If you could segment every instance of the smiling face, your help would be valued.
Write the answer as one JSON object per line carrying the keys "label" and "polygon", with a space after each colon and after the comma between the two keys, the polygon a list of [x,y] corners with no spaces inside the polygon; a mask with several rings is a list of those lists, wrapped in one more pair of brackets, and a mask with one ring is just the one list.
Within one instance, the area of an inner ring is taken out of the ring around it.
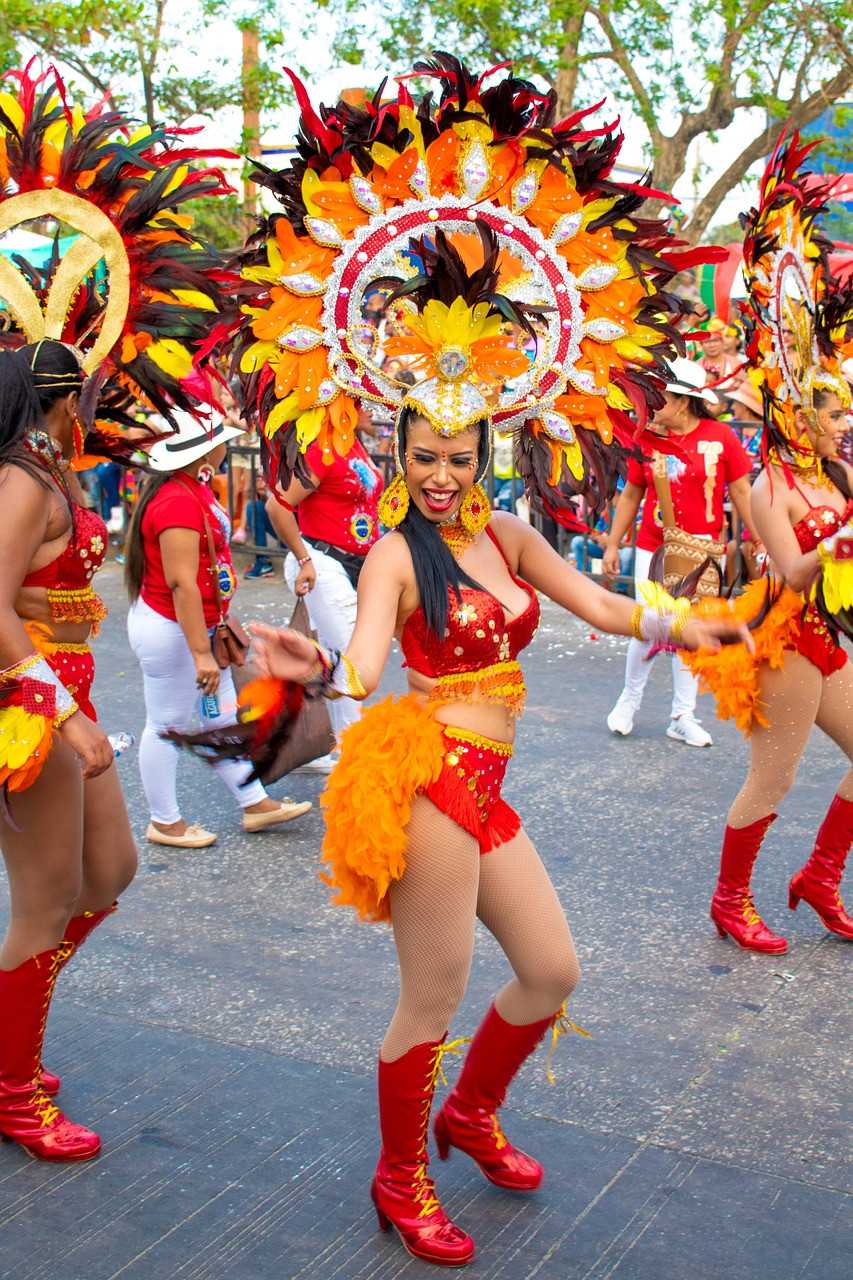
{"label": "smiling face", "polygon": [[474,483],[478,460],[479,429],[475,427],[448,439],[439,437],[423,417],[417,416],[410,419],[407,425],[405,451],[406,482],[412,501],[424,516],[434,523],[441,523],[457,514],[462,502]]}
{"label": "smiling face", "polygon": [[829,393],[819,397],[820,403],[816,409],[817,426],[813,425],[802,410],[797,411],[795,420],[801,429],[805,429],[818,457],[827,458],[835,454],[842,439],[849,428],[847,412],[839,396]]}

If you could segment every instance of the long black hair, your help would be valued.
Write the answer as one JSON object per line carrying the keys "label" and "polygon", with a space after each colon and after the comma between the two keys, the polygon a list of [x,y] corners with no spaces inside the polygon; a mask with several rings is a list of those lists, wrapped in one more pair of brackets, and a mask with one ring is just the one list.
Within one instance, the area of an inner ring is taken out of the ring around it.
{"label": "long black hair", "polygon": [[[52,486],[44,467],[23,445],[25,434],[32,430],[46,431],[45,414],[61,398],[82,387],[82,377],[76,356],[60,342],[49,340],[16,349],[0,350],[0,466],[13,465],[25,471],[45,487]],[[68,497],[67,488],[61,474],[55,476]]]}
{"label": "long black hair", "polygon": [[[414,503],[410,502],[407,514],[399,526],[399,531],[405,539],[411,553],[420,603],[428,629],[438,637],[443,638],[447,622],[450,587],[459,601],[461,586],[482,590],[479,584],[461,569],[441,535],[438,526],[421,513]],[[475,478],[480,481],[488,463],[490,445],[488,420],[472,424],[479,429],[478,458]],[[408,426],[413,419],[420,415],[405,406],[400,412],[397,428],[397,445],[400,464],[404,468]]]}
{"label": "long black hair", "polygon": [[124,581],[131,603],[135,603],[140,596],[145,568],[145,560],[141,524],[148,505],[164,484],[173,479],[174,471],[149,475],[142,486],[126,535],[124,552],[125,556]]}

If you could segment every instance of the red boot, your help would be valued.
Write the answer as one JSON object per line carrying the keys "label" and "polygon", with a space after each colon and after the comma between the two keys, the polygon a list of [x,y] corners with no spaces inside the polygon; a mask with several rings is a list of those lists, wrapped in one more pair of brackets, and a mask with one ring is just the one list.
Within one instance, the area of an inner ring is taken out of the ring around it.
{"label": "red boot", "polygon": [[818,832],[814,849],[806,864],[792,878],[789,888],[789,907],[794,910],[802,898],[816,911],[826,929],[845,939],[853,940],[853,921],[841,903],[839,888],[847,856],[853,841],[853,802],[836,795]]}
{"label": "red boot", "polygon": [[542,1182],[543,1168],[538,1162],[510,1144],[502,1131],[496,1112],[504,1102],[508,1086],[522,1064],[535,1049],[553,1022],[553,1017],[519,1027],[505,1022],[493,1004],[473,1039],[460,1078],[435,1119],[434,1131],[440,1158],[446,1161],[451,1145],[472,1157],[490,1182],[505,1189],[519,1191],[534,1191]]}
{"label": "red boot", "polygon": [[[64,968],[74,951],[80,947],[93,931],[106,917],[117,910],[118,902],[116,901],[109,907],[97,912],[86,912],[70,920],[66,928],[63,942],[74,944],[57,966],[57,974]],[[61,1088],[61,1078],[40,1064],[40,1073],[38,1077],[42,1091],[50,1096],[55,1096]]]}
{"label": "red boot", "polygon": [[441,1041],[418,1045],[390,1064],[379,1059],[379,1108],[382,1148],[371,1191],[380,1227],[384,1231],[394,1225],[407,1251],[418,1259],[446,1266],[464,1266],[474,1257],[474,1242],[449,1220],[436,1197],[434,1183],[427,1175],[428,1159],[426,1148],[430,1112],[443,1045]]}
{"label": "red boot", "polygon": [[712,900],[710,913],[721,938],[729,934],[740,948],[770,954],[783,954],[787,948],[786,940],[772,933],[762,921],[755,910],[750,889],[752,869],[765,834],[777,815],[772,813],[743,828],[726,827],[722,853],[718,885]]}
{"label": "red boot", "polygon": [[71,1123],[53,1104],[37,1082],[44,1029],[58,969],[70,953],[71,944],[63,944],[57,948],[43,952],[10,971],[0,970],[0,1024],[4,1028],[0,1045],[0,1137],[20,1143],[30,1155],[44,1160],[59,1161],[88,1160],[100,1151],[100,1139],[96,1133]]}

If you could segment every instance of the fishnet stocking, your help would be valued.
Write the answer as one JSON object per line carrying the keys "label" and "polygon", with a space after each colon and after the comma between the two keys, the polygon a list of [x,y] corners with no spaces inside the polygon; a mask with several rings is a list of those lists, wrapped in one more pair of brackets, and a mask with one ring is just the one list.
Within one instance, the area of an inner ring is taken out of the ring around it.
{"label": "fishnet stocking", "polygon": [[481,857],[476,841],[422,795],[413,801],[405,875],[389,891],[393,929],[400,967],[401,983],[398,1004],[381,1049],[382,1060],[392,1062],[420,1043],[436,1041],[445,1033],[464,994],[473,952],[475,919],[478,915],[502,947],[516,975],[497,997],[498,1011],[509,1022],[522,1026],[553,1014],[576,985],[578,970],[571,933],[551,882],[525,832]]}
{"label": "fishnet stocking", "polygon": [[[761,669],[761,698],[769,727],[755,727],[750,739],[751,753],[747,778],[729,813],[728,822],[731,827],[741,828],[774,811],[792,785],[812,727],[816,724],[853,760],[853,666],[849,663],[826,679],[809,660],[799,653],[786,654],[784,669]],[[839,786],[838,795],[853,800],[853,769],[849,769]]]}

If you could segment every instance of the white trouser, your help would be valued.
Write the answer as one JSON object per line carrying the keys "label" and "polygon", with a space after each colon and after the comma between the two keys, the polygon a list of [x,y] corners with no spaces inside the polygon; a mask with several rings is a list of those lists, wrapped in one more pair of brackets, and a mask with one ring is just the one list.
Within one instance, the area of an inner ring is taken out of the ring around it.
{"label": "white trouser", "polygon": [[[176,786],[179,749],[158,735],[170,727],[184,732],[189,726],[193,713],[197,710],[203,730],[236,724],[236,693],[230,667],[221,672],[218,694],[221,714],[213,719],[202,714],[195,665],[188,644],[178,623],[162,616],[140,599],[129,610],[127,627],[129,643],[142,667],[146,720],[139,747],[139,769],[152,820],[165,825],[177,822],[181,817]],[[225,761],[214,765],[216,771],[243,809],[265,799],[266,793],[259,780],[241,787],[250,770],[246,761]]]}
{"label": "white trouser", "polygon": [[[629,642],[627,653],[625,681],[623,694],[639,709],[653,663],[644,661],[651,648],[651,644],[632,638]],[[698,681],[684,665],[678,654],[672,654],[673,684],[671,719],[695,712],[698,693]],[[640,601],[639,584],[648,579],[652,552],[636,547],[634,567],[635,587],[635,598]]]}
{"label": "white trouser", "polygon": [[[315,585],[305,597],[312,628],[317,631],[317,639],[324,647],[344,651],[348,647],[356,620],[357,594],[342,563],[312,546],[310,540],[304,539],[311,556],[316,575]],[[360,716],[361,704],[348,696],[329,702],[330,717],[336,738]],[[292,592],[299,570],[295,556],[290,552],[285,560],[284,570],[285,579]]]}

